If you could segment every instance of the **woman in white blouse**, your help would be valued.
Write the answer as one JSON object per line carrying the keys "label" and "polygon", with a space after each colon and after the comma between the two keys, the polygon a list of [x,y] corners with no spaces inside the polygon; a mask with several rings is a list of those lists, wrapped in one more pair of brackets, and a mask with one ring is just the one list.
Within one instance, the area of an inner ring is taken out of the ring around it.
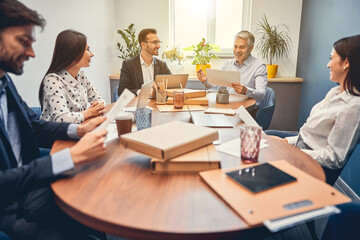
{"label": "woman in white blouse", "polygon": [[287,142],[301,149],[320,163],[325,172],[328,183],[333,184],[346,162],[348,155],[359,141],[360,129],[360,35],[340,39],[334,43],[329,62],[327,66],[330,70],[330,80],[339,84],[327,93],[324,99],[313,107],[307,120],[304,125],[300,128],[298,136],[291,136],[283,132],[273,131],[266,131],[267,134],[275,135],[285,137]]}
{"label": "woman in white blouse", "polygon": [[[87,43],[87,39],[84,34],[71,30],[65,30],[58,35],[56,41],[52,60],[49,68],[40,86],[39,93],[39,100],[42,107],[42,112],[41,119],[50,121],[80,123],[88,118],[98,116],[103,113],[105,101],[90,83],[84,73],[79,69],[89,66],[93,55]],[[89,102],[91,105],[87,108]]]}

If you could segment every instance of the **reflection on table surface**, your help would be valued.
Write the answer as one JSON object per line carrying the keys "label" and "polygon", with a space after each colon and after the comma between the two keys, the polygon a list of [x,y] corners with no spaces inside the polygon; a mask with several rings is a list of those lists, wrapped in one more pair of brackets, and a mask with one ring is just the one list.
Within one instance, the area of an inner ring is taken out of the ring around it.
{"label": "reflection on table surface", "polygon": [[[60,180],[52,184],[56,201],[61,208],[73,218],[86,225],[101,231],[127,238],[146,239],[212,239],[240,234],[249,227],[232,209],[195,174],[158,175],[152,174],[150,170],[150,158],[122,147],[116,139],[108,143],[106,156],[99,160],[76,169],[77,174]],[[274,138],[263,135],[269,146],[260,150],[259,162],[273,161],[283,159],[324,182],[325,177],[321,166],[309,156],[298,149]],[[188,122],[190,117],[188,112],[175,112],[159,113],[156,108],[155,101],[151,99],[149,106],[154,108],[151,124],[156,125],[175,120]],[[229,116],[235,127],[231,128],[219,129],[220,141],[223,143],[238,137],[240,120],[237,116]],[[241,165],[241,159],[219,152],[222,168],[235,167]],[[215,107],[224,108],[229,107],[235,109],[242,104],[246,107],[255,103],[251,98],[241,102],[232,102]],[[58,141],[53,146],[52,153],[76,143],[71,141]],[[131,103],[136,104],[136,100]]]}

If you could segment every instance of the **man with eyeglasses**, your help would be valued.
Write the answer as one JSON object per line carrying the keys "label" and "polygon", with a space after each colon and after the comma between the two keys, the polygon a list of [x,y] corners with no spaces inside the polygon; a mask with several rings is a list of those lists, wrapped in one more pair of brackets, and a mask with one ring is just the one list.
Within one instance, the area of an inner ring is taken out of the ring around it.
{"label": "man with eyeglasses", "polygon": [[159,55],[159,51],[161,41],[160,40],[155,29],[148,28],[150,29],[144,29],[140,31],[138,38],[139,43],[141,47],[141,51],[140,55],[130,59],[124,61],[122,67],[120,77],[118,93],[119,97],[126,87],[128,89],[132,92],[137,95],[139,95],[141,86],[144,83],[154,80],[156,75],[161,74],[171,74],[171,73],[165,62],[158,59],[154,57]]}

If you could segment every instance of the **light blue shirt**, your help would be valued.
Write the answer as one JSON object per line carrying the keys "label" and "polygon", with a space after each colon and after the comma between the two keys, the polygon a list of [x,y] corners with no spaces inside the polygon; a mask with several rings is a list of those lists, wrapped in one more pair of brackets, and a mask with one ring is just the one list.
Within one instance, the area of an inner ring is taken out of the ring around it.
{"label": "light blue shirt", "polygon": [[[20,133],[19,131],[17,117],[15,113],[16,112],[8,113],[7,101],[6,92],[5,88],[9,81],[6,75],[0,80],[0,107],[0,124],[4,124],[4,127],[8,135],[9,140],[11,144],[13,152],[18,164],[18,167],[22,166],[21,145]],[[65,149],[51,155],[52,167],[53,174],[56,175],[66,171],[74,168],[74,164],[70,152],[70,148]],[[79,139],[77,132],[78,124],[70,124],[67,130],[68,137],[75,139]]]}
{"label": "light blue shirt", "polygon": [[[266,65],[261,61],[257,59],[250,54],[249,57],[239,66],[236,60],[236,58],[229,60],[223,65],[222,70],[231,71],[240,71],[240,80],[241,84],[245,85],[247,88],[246,96],[250,97],[255,99],[258,106],[260,101],[264,99],[267,85],[267,74]],[[230,93],[236,93],[233,88],[228,88]],[[212,86],[206,82],[205,85],[207,88],[211,88]],[[214,88],[219,88],[218,86]]]}

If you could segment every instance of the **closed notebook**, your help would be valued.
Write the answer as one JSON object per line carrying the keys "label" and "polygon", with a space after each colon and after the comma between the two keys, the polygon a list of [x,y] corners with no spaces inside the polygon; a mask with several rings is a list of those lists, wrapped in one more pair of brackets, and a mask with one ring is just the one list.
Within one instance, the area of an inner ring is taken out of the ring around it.
{"label": "closed notebook", "polygon": [[120,136],[121,142],[124,146],[156,158],[167,160],[178,156],[209,144],[218,139],[218,130],[194,125],[189,123],[177,121],[173,121],[168,123],[126,134]]}
{"label": "closed notebook", "polygon": [[151,166],[153,173],[167,174],[178,173],[197,173],[201,171],[209,170],[214,169],[218,169],[221,167],[220,162],[220,158],[213,144],[211,144],[206,146],[192,151],[171,159],[165,161],[161,159],[153,158],[151,160]]}
{"label": "closed notebook", "polygon": [[[185,102],[184,103],[184,104],[195,105],[208,105],[208,97],[206,96],[202,97],[200,97],[190,98],[189,99],[187,98]],[[173,104],[173,100],[172,96],[167,98],[167,104]]]}
{"label": "closed notebook", "polygon": [[[199,90],[187,89],[183,89],[186,99],[196,98],[198,97],[202,97],[206,96],[206,91],[204,90]],[[177,89],[168,89],[166,90],[168,98],[169,97],[173,97],[173,91],[180,90],[181,92],[181,89],[179,88]]]}

